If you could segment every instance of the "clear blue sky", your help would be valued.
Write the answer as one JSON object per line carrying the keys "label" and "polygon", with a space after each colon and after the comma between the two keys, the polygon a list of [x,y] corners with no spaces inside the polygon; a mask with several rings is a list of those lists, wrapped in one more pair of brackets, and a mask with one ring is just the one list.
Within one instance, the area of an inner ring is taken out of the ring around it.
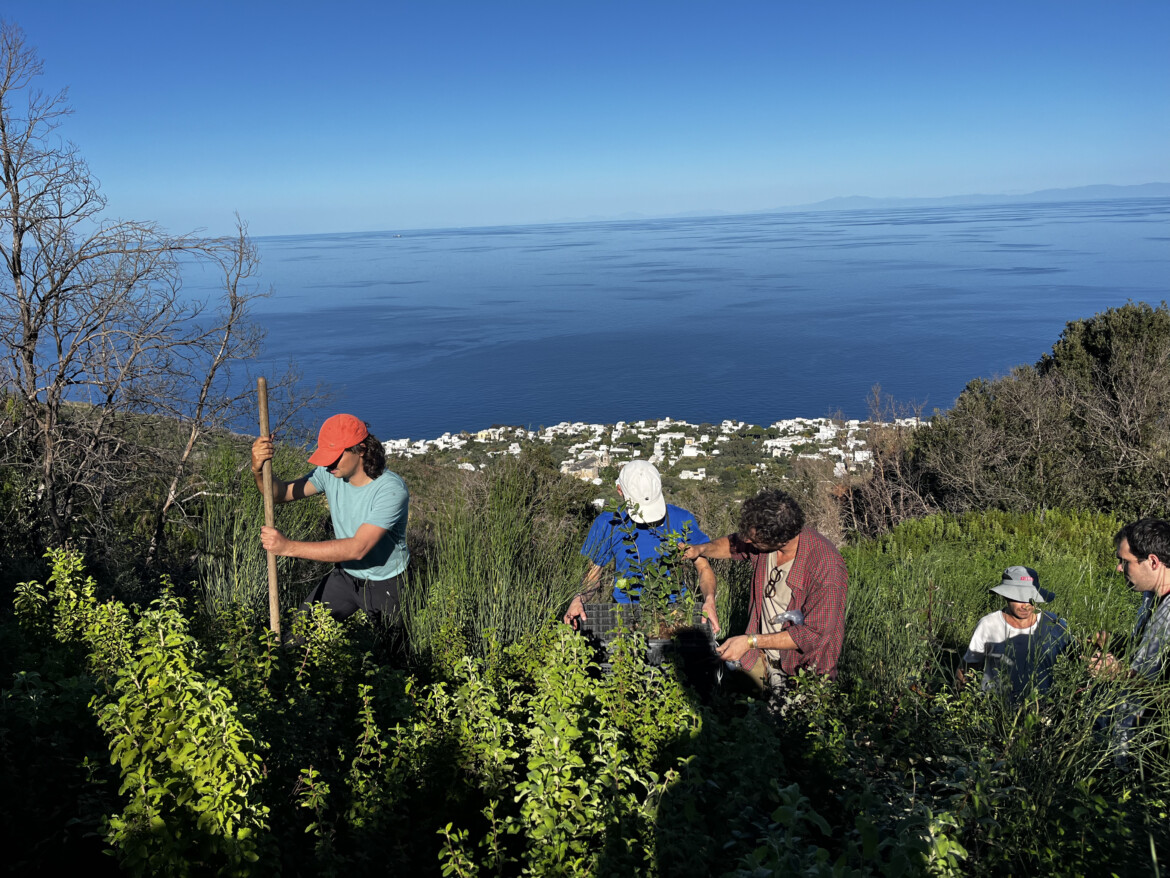
{"label": "clear blue sky", "polygon": [[1019,192],[1090,184],[1170,181],[1170,1],[1145,2],[908,2],[609,0],[342,2],[4,0],[0,15],[20,25],[45,62],[44,89],[68,86],[75,111],[65,130],[88,159],[116,216],[158,220],[173,230],[227,231],[237,209],[257,235],[525,223],[633,213],[660,215],[688,211],[751,211],[847,195],[910,196]]}

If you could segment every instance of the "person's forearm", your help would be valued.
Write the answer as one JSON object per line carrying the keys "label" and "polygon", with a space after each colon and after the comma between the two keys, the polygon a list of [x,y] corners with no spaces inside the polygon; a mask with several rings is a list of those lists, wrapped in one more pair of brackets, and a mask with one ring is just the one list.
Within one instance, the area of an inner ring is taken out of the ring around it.
{"label": "person's forearm", "polygon": [[695,563],[698,575],[698,587],[704,599],[714,599],[716,595],[717,582],[714,571],[708,563],[703,559],[697,559]]}
{"label": "person's forearm", "polygon": [[769,634],[748,635],[756,637],[755,648],[760,649],[787,650],[799,650],[798,646],[788,632],[780,632]]}
{"label": "person's forearm", "polygon": [[689,548],[697,551],[698,558],[717,559],[726,559],[731,557],[729,537],[724,536],[706,543],[693,546]]}
{"label": "person's forearm", "polygon": [[600,589],[600,581],[602,570],[600,566],[592,564],[583,579],[581,590],[577,596],[584,602],[589,602],[596,596]]}
{"label": "person's forearm", "polygon": [[355,538],[346,538],[316,542],[287,540],[277,554],[283,556],[330,563],[335,563],[359,560],[365,555],[361,541]]}
{"label": "person's forearm", "polygon": [[[282,504],[290,500],[289,492],[289,488],[292,483],[287,483],[272,475],[272,482],[273,502],[276,504]],[[264,490],[262,469],[261,471],[253,470],[254,480],[258,491],[263,495]]]}

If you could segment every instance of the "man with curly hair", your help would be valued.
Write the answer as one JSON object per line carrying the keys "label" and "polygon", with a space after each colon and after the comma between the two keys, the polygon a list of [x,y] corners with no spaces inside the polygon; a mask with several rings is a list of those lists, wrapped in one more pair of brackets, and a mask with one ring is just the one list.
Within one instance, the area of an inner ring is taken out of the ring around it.
{"label": "man with curly hair", "polygon": [[836,679],[838,657],[842,646],[848,578],[844,560],[831,542],[806,524],[798,502],[781,490],[764,490],[744,503],[737,533],[686,549],[686,557],[693,560],[726,558],[751,561],[754,569],[750,615],[746,634],[728,638],[718,649],[722,659],[740,662],[750,674],[776,684],[776,675],[791,676],[803,668]]}
{"label": "man with curly hair", "polygon": [[[320,541],[293,541],[273,527],[262,527],[261,540],[265,549],[281,556],[328,562],[336,565],[311,592],[301,609],[307,610],[313,601],[326,604],[335,618],[344,619],[360,609],[393,622],[399,617],[399,582],[410,558],[406,540],[409,499],[408,487],[400,476],[385,469],[386,459],[383,445],[370,433],[367,424],[349,413],[329,417],[320,428],[318,447],[308,459],[315,471],[289,483],[273,477],[273,499],[278,505],[322,493],[327,497],[335,539]],[[252,445],[251,466],[257,487],[262,490],[262,464],[274,456],[271,437],[259,437]]]}

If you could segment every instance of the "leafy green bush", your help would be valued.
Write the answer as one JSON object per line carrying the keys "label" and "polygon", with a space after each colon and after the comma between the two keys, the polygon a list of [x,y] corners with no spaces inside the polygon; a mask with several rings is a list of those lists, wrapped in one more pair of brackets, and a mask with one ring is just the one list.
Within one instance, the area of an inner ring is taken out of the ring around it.
{"label": "leafy green bush", "polygon": [[901,476],[917,490],[920,484],[939,508],[955,512],[996,508],[1021,511],[1058,507],[1111,511],[1123,518],[1166,514],[1170,509],[1170,311],[1164,302],[1157,309],[1145,303],[1130,303],[1068,324],[1051,351],[1033,366],[1019,366],[1004,378],[971,381],[950,410],[939,414],[915,433],[912,449],[913,467]]}
{"label": "leafy green bush", "polygon": [[[90,702],[100,729],[110,738],[111,762],[119,767],[124,809],[108,816],[105,839],[117,848],[122,864],[134,874],[197,870],[211,865],[236,871],[259,858],[256,833],[265,829],[266,808],[258,803],[253,789],[260,779],[261,767],[254,740],[240,721],[228,690],[195,670],[196,646],[177,600],[167,592],[137,618],[118,602],[97,603],[93,580],[84,577],[79,555],[66,551],[52,552],[51,599],[56,615],[54,636],[66,644],[83,642],[99,689]],[[36,586],[28,584],[21,608],[37,612],[46,605],[27,596]]]}

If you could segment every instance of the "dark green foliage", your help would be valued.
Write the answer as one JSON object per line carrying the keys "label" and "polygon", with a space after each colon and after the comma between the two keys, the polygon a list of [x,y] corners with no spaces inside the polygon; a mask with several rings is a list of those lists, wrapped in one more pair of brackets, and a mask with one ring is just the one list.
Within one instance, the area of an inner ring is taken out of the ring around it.
{"label": "dark green foliage", "polygon": [[[934,416],[928,425],[916,431],[911,442],[890,449],[874,448],[879,458],[875,478],[890,482],[891,490],[872,492],[882,497],[898,492],[911,494],[924,505],[954,512],[989,509],[1024,511],[1058,507],[1108,511],[1126,519],[1170,513],[1170,312],[1165,303],[1156,308],[1144,303],[1131,303],[1069,324],[1055,346],[1034,366],[1020,366],[1003,378],[974,380],[964,389],[951,410]],[[865,530],[875,530],[865,513],[853,515],[866,523]]]}
{"label": "dark green foliage", "polygon": [[116,776],[109,764],[107,744],[88,705],[98,690],[97,680],[86,670],[84,650],[66,648],[54,638],[53,613],[45,593],[22,587],[17,597],[24,623],[17,626],[10,618],[0,625],[0,800],[3,804],[0,835],[7,853],[7,867],[12,874],[46,874],[83,865],[103,873],[113,870],[113,860],[103,856],[99,832],[103,816],[115,806]]}
{"label": "dark green foliage", "polygon": [[1084,320],[1070,322],[1050,355],[1045,355],[1036,366],[1039,376],[1057,375],[1066,389],[1065,395],[1070,404],[1069,423],[1078,457],[1093,480],[1086,489],[1086,506],[1112,509],[1131,520],[1145,514],[1165,514],[1170,507],[1170,311],[1164,302],[1156,309],[1145,303],[1131,303]]}

